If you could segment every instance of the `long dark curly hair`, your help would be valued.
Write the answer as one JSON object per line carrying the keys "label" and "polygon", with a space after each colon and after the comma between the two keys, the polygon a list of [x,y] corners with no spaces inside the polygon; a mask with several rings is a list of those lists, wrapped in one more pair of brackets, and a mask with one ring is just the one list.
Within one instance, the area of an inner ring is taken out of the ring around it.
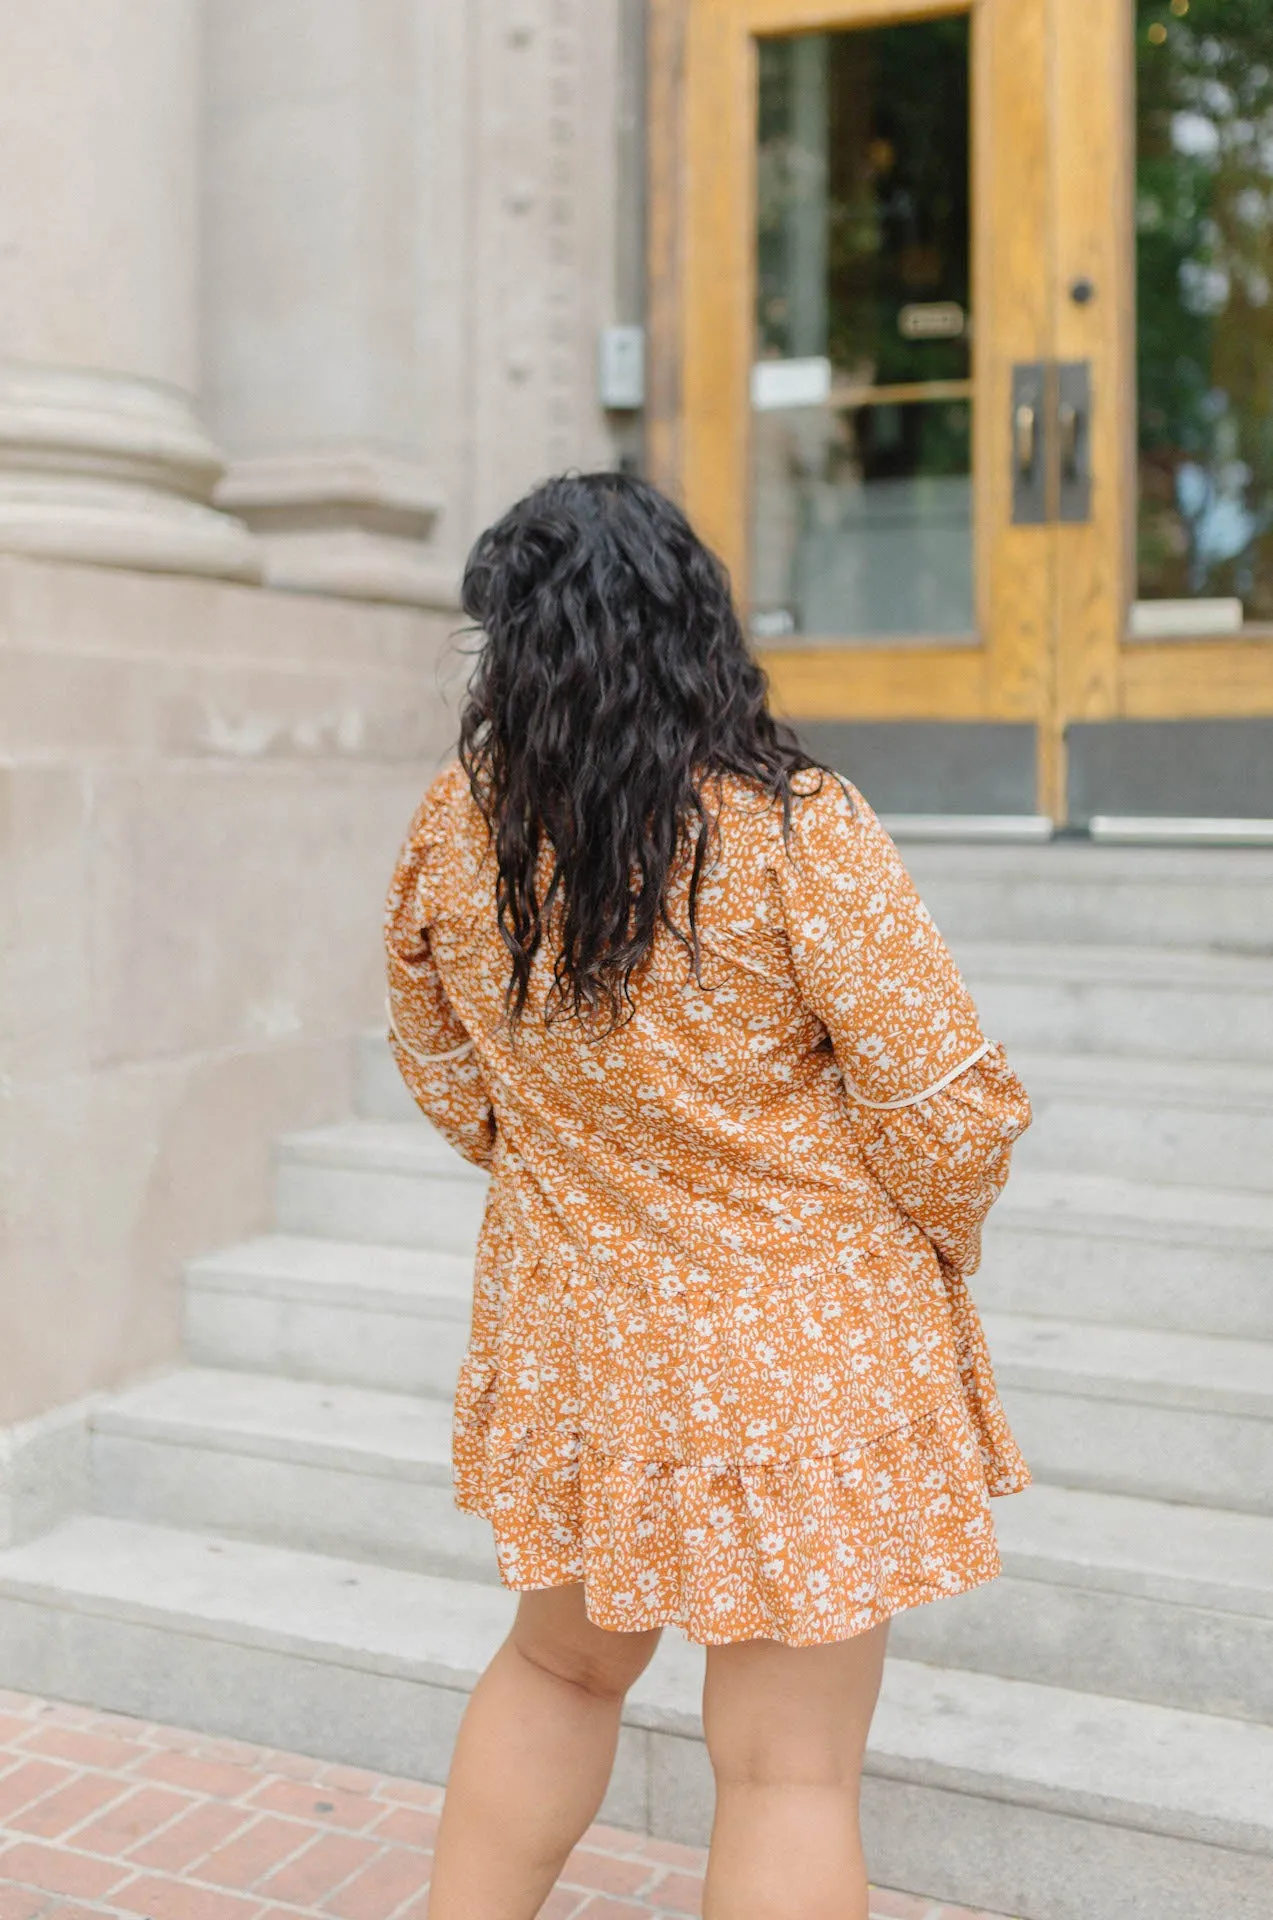
{"label": "long dark curly hair", "polygon": [[[766,678],[747,648],[723,564],[699,540],[681,510],[649,483],[617,472],[558,477],[535,489],[478,539],[463,575],[462,608],[485,637],[462,711],[459,754],[492,836],[496,858],[498,924],[512,960],[506,1007],[515,1021],[525,1009],[533,964],[550,927],[556,961],[544,1017],[567,1011],[610,1031],[632,1012],[631,984],[662,924],[682,942],[698,977],[698,897],[716,820],[715,776],[738,774],[772,797],[789,828],[796,775],[819,768],[768,711]],[[689,867],[688,926],[675,926],[668,909],[669,888]]]}

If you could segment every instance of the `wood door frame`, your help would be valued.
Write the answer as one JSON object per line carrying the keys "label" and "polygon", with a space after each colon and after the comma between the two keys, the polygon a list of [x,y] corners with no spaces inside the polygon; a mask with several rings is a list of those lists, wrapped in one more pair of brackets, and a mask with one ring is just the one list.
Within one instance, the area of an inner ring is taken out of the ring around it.
{"label": "wood door frame", "polygon": [[[1047,95],[1046,0],[689,0],[653,0],[651,23],[651,333],[652,403],[648,445],[653,476],[676,491],[746,593],[748,386],[754,344],[755,40],[758,35],[880,25],[967,14],[971,24],[973,260],[974,524],[977,638],[886,642],[821,642],[762,650],[777,707],[800,719],[994,719],[1046,723],[1053,681],[1050,529],[1012,527],[1007,509],[1011,362],[1045,357],[1050,321],[1047,278],[1028,268],[1046,250],[1049,192],[1046,114],[1036,103]],[[1034,123],[1034,139],[1009,172],[991,164],[997,142],[1022,140]],[[710,233],[711,249],[694,245],[694,234]]]}
{"label": "wood door frame", "polygon": [[[1135,585],[1136,409],[1134,181],[1134,45],[1123,0],[758,0],[650,0],[650,378],[646,452],[653,477],[681,497],[745,586],[745,520],[737,501],[745,464],[752,288],[753,157],[749,54],[752,35],[970,14],[973,34],[973,310],[980,322],[974,346],[974,477],[978,644],[808,645],[762,651],[778,707],[806,720],[1030,720],[1038,727],[1038,807],[1060,821],[1066,814],[1065,727],[1072,721],[1273,716],[1273,646],[1266,631],[1223,639],[1128,643],[1127,620]],[[1007,378],[1013,359],[1088,360],[1093,377],[1093,518],[1082,526],[1013,529],[1008,515]],[[705,264],[686,243],[705,166],[732,119],[735,159],[714,202],[728,246]],[[700,445],[703,409],[732,417],[712,456]],[[722,58],[715,95],[706,100],[696,78],[713,53]],[[1002,121],[1039,100],[1033,139]],[[1009,139],[1019,160],[1009,180],[992,161]],[[1082,304],[1069,295],[1077,280],[1091,281],[1096,297]]]}
{"label": "wood door frame", "polygon": [[[1055,276],[1051,352],[1058,360],[1088,360],[1093,378],[1092,518],[1081,526],[1056,526],[1055,668],[1040,753],[1053,759],[1040,785],[1055,796],[1052,810],[1061,818],[1065,782],[1064,737],[1068,723],[1119,719],[1172,720],[1273,716],[1273,630],[1254,628],[1228,639],[1129,641],[1128,618],[1136,587],[1137,453],[1137,383],[1134,208],[1136,121],[1134,28],[1125,0],[1048,0],[1052,136],[1052,242]],[[1076,304],[1069,290],[1080,279],[1092,283],[1096,297]]]}

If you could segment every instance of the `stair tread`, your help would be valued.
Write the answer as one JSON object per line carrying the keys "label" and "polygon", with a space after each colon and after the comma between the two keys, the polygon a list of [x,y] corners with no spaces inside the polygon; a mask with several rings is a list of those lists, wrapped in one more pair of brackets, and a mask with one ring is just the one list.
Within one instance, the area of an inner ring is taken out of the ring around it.
{"label": "stair tread", "polygon": [[1273,1344],[1245,1339],[994,1312],[982,1315],[1000,1382],[1137,1402],[1273,1417]]}
{"label": "stair tread", "polygon": [[873,1772],[966,1789],[970,1781],[997,1798],[1060,1808],[1095,1819],[1267,1851],[1273,1843],[1273,1727],[956,1669],[897,1660],[890,1662],[870,1743]]}
{"label": "stair tread", "polygon": [[[207,1368],[186,1368],[131,1389],[95,1410],[94,1430],[156,1442],[189,1445],[450,1485],[450,1405],[443,1400]],[[995,1516],[1007,1570],[1022,1577],[1135,1594],[1163,1601],[1273,1617],[1273,1518],[1040,1484],[1019,1498],[997,1504]]]}
{"label": "stair tread", "polygon": [[262,1645],[291,1650],[328,1649],[350,1663],[390,1671],[410,1666],[476,1676],[508,1628],[514,1599],[499,1587],[316,1554],[294,1548],[226,1539],[137,1521],[80,1515],[35,1540],[0,1553],[0,1595],[23,1591],[86,1611],[116,1610],[128,1620],[163,1618],[223,1637],[253,1635]]}
{"label": "stair tread", "polygon": [[1006,1573],[1043,1582],[1095,1588],[1215,1610],[1273,1617],[1273,1517],[1190,1506],[1139,1497],[1036,1483],[1020,1496],[996,1502],[994,1516]]}
{"label": "stair tread", "polygon": [[1134,1181],[1114,1176],[1016,1166],[990,1221],[1030,1218],[1045,1225],[1085,1227],[1103,1232],[1131,1226],[1138,1237],[1176,1239],[1180,1229],[1194,1229],[1204,1235],[1261,1242],[1273,1240],[1273,1196],[1247,1190]]}
{"label": "stair tread", "polygon": [[[1267,1101],[1273,1089],[1273,1063],[1185,1057],[1174,1053],[1161,1056],[1145,1053],[1063,1050],[1013,1046],[1011,1057],[1024,1078],[1032,1075],[1051,1090],[1112,1086],[1114,1090],[1157,1099],[1167,1092],[1186,1101],[1204,1103],[1216,1097],[1226,1101],[1232,1094],[1256,1104]],[[284,1137],[288,1143],[320,1143],[350,1133],[354,1145],[363,1149],[376,1145],[373,1134],[384,1133],[386,1146],[393,1148],[396,1134],[422,1131],[413,1120],[377,1120],[357,1119]],[[454,1159],[476,1177],[483,1177],[456,1154]],[[1267,989],[1273,993],[1273,977]]]}
{"label": "stair tread", "polygon": [[[1273,1419],[1273,1343],[987,1311],[982,1317],[1001,1385],[1152,1405]],[[449,1434],[449,1404],[425,1396],[239,1371],[192,1367],[178,1369],[135,1386],[99,1405],[93,1423],[103,1430],[163,1430],[174,1439],[197,1432],[266,1436],[299,1449],[378,1448],[395,1458],[435,1460],[440,1435]]]}
{"label": "stair tread", "polygon": [[[991,1239],[997,1227],[1029,1226],[1065,1233],[1225,1245],[1273,1246],[1273,1197],[1247,1190],[1159,1184],[1065,1170],[1016,1167],[987,1224]],[[452,1302],[467,1314],[472,1291],[472,1258],[441,1250],[277,1233],[264,1235],[189,1261],[186,1277],[201,1287],[287,1298],[331,1297],[366,1305],[378,1298],[396,1304]]]}
{"label": "stair tread", "polygon": [[[1013,1064],[1039,1102],[1058,1096],[1076,1096],[1119,1106],[1192,1107],[1231,1114],[1237,1109],[1265,1116],[1273,1109],[1273,1065],[1157,1058],[1137,1055],[1053,1053],[1013,1048]],[[398,1120],[357,1119],[283,1136],[278,1149],[281,1158],[350,1171],[388,1171],[485,1183],[487,1176],[458,1155],[430,1125],[409,1118]],[[1082,1183],[1097,1177],[1078,1171],[1072,1178]],[[1205,1193],[1208,1188],[1185,1185],[1189,1195]],[[1162,1190],[1173,1191],[1175,1183],[1167,1180]],[[1126,1180],[1124,1188],[1145,1185]]]}
{"label": "stair tread", "polygon": [[[1031,1386],[1055,1384],[1059,1390],[1127,1398],[1139,1404],[1187,1406],[1273,1418],[1273,1342],[986,1311],[982,1316],[1000,1380]],[[392,1420],[404,1431],[425,1419],[420,1410],[445,1405],[420,1396],[245,1372],[188,1367],[143,1383],[105,1402],[94,1417],[117,1425],[123,1418],[161,1418],[173,1423],[226,1424],[246,1416],[259,1421],[272,1408],[283,1421],[293,1418],[315,1433],[329,1432],[335,1407],[350,1419],[358,1412],[376,1426],[382,1405],[396,1409]]]}
{"label": "stair tread", "polygon": [[[870,1746],[870,1771],[1127,1825],[1256,1850],[1273,1852],[1273,1727],[894,1659],[888,1666]],[[513,1598],[499,1589],[273,1547],[230,1541],[132,1522],[80,1517],[31,1543],[0,1553],[0,1596],[305,1654],[351,1668],[466,1684],[480,1670],[508,1626]],[[701,1653],[669,1633],[650,1671],[633,1691],[627,1717],[640,1724],[697,1732]]]}
{"label": "stair tread", "polygon": [[282,1135],[277,1147],[281,1157],[313,1164],[346,1168],[370,1168],[449,1177],[484,1184],[488,1176],[457,1153],[437,1130],[420,1119],[382,1120],[356,1118],[325,1126]]}
{"label": "stair tread", "polygon": [[1262,893],[1273,880],[1273,852],[1260,847],[1123,846],[1060,838],[1038,844],[945,841],[908,844],[905,859],[917,878],[1004,881],[1084,882],[1109,885],[1113,889],[1148,881],[1188,887],[1204,883],[1247,886]]}
{"label": "stair tread", "polygon": [[1227,1112],[1236,1107],[1266,1114],[1273,1108],[1273,1064],[1149,1055],[1067,1051],[1060,1052],[1013,1047],[1011,1060],[1030,1091],[1043,1095],[1072,1094],[1124,1104],[1219,1107]]}
{"label": "stair tread", "polygon": [[1237,952],[1203,948],[1083,942],[962,941],[956,943],[959,966],[972,978],[1042,982],[1080,982],[1100,985],[1208,988],[1273,995],[1273,951]]}
{"label": "stair tread", "polygon": [[450,1484],[451,1401],[277,1375],[187,1366],[145,1382],[99,1404],[91,1414],[94,1432],[319,1465]]}
{"label": "stair tread", "polygon": [[[1111,1081],[1115,1088],[1155,1096],[1168,1092],[1194,1102],[1236,1093],[1257,1102],[1273,1088],[1273,1062],[1192,1057],[1171,1052],[1160,1055],[1140,1051],[1129,1053],[1100,1050],[1056,1049],[1014,1046],[1011,1057],[1024,1075],[1026,1069],[1051,1087],[1100,1086]],[[395,1131],[419,1131],[418,1122],[411,1118],[391,1120],[358,1118],[284,1136],[285,1144],[319,1144],[349,1131],[357,1136],[356,1144],[372,1144],[371,1133],[383,1130],[390,1145]],[[484,1177],[439,1139],[441,1146],[475,1177]],[[1264,989],[1273,995],[1273,966],[1261,961],[1261,970],[1270,975]]]}
{"label": "stair tread", "polygon": [[278,1233],[261,1236],[188,1263],[187,1278],[198,1285],[281,1298],[313,1298],[370,1305],[377,1301],[426,1309],[444,1301],[460,1308],[467,1318],[472,1291],[473,1263],[469,1257],[444,1251],[349,1242]]}

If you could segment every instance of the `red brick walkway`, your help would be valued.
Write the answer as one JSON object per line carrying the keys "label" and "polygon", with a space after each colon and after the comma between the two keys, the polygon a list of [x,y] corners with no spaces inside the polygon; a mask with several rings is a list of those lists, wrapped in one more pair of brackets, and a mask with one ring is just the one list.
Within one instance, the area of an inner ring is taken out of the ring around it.
{"label": "red brick walkway", "polygon": [[[0,1920],[303,1920],[423,1920],[440,1789],[23,1695],[0,1693]],[[598,1826],[578,1849],[541,1920],[681,1920],[699,1913],[704,1856],[701,1851]],[[871,1904],[874,1920],[995,1920],[920,1899],[879,1891]]]}

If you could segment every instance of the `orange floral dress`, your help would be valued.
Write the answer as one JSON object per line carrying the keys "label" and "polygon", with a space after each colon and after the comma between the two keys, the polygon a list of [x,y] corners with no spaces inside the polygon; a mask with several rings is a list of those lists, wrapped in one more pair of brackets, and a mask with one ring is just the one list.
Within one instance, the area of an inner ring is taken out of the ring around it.
{"label": "orange floral dress", "polygon": [[[1001,1409],[980,1323],[964,1282],[978,1264],[981,1223],[1007,1177],[1011,1145],[1030,1122],[1028,1099],[999,1049],[983,1037],[970,996],[888,837],[863,799],[832,777],[796,798],[786,840],[779,807],[738,779],[719,781],[719,824],[699,898],[700,982],[679,942],[664,929],[634,985],[634,1016],[604,1039],[567,1017],[542,1019],[552,958],[538,957],[526,1016],[511,1029],[503,1010],[508,961],[495,921],[492,847],[463,771],[454,763],[433,784],[413,822],[390,892],[387,925],[391,1036],[403,1078],[428,1118],[492,1179],[477,1254],[471,1340],[458,1385],[453,1436],[457,1503],[492,1522],[502,1579],[519,1590],[583,1581],[590,1618],[618,1631],[675,1623],[705,1644],[766,1637],[801,1646],[845,1638],[904,1608],[990,1580],[1000,1571],[988,1496],[1020,1490],[1030,1478]],[[682,875],[669,905],[683,927],[688,880]]]}

